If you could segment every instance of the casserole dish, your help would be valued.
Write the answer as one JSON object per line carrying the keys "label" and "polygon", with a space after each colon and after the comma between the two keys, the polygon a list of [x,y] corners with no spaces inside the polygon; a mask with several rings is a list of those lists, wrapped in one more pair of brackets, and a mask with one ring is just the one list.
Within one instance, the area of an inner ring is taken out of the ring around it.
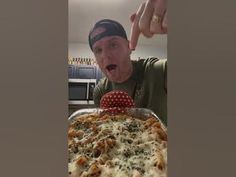
{"label": "casserole dish", "polygon": [[75,112],[69,117],[68,140],[68,145],[69,161],[68,165],[69,169],[69,177],[149,177],[166,177],[167,173],[167,129],[161,121],[151,110],[142,108],[127,108],[116,114],[110,113],[106,109],[94,108],[92,109],[82,109]]}

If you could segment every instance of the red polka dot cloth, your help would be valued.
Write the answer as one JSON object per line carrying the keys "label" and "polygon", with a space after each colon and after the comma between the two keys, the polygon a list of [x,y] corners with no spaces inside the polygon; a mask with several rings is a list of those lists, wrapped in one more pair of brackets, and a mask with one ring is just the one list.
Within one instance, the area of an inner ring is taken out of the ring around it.
{"label": "red polka dot cloth", "polygon": [[126,108],[131,108],[135,107],[134,101],[133,100],[126,92],[118,90],[114,90],[114,91],[109,92],[104,95],[103,96],[100,101],[100,106],[103,110],[104,108],[104,112],[113,114],[124,113]]}

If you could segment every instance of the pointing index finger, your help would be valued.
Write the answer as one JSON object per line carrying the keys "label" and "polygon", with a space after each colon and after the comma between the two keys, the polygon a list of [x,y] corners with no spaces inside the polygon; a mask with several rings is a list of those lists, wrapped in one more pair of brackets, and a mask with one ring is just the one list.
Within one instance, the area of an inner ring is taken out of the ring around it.
{"label": "pointing index finger", "polygon": [[145,3],[142,3],[139,8],[136,14],[136,15],[131,17],[131,21],[133,20],[131,28],[130,37],[130,49],[133,50],[136,48],[138,41],[140,33],[139,22],[139,20],[141,16],[145,6]]}

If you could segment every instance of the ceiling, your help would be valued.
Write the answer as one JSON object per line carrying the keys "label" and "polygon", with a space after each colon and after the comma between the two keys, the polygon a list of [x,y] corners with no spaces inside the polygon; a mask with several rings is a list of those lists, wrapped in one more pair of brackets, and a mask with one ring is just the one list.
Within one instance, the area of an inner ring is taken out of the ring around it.
{"label": "ceiling", "polygon": [[[88,33],[91,28],[95,22],[101,19],[106,18],[113,19],[119,21],[124,27],[126,31],[128,36],[130,35],[131,22],[130,22],[129,18],[132,13],[136,12],[139,6],[144,0],[69,0],[69,43],[88,43]],[[155,46],[166,47],[167,43],[167,35],[156,35],[152,38],[148,39],[142,36],[139,39],[139,45],[150,45]]]}

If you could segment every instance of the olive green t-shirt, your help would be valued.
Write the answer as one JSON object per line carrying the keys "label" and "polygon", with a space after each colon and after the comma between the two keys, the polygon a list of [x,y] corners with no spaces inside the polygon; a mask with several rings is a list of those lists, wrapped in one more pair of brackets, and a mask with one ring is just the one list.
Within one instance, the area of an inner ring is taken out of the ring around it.
{"label": "olive green t-shirt", "polygon": [[136,61],[132,61],[133,67],[133,73],[129,79],[122,83],[118,83],[112,82],[105,78],[101,79],[97,85],[94,90],[94,101],[97,107],[99,106],[100,100],[103,95],[110,91],[115,90],[121,90],[127,92],[134,100],[136,107],[141,108],[146,108],[150,109],[162,120],[165,125],[167,125],[167,89],[166,85],[167,81],[167,59],[148,58],[149,59],[143,59]]}

